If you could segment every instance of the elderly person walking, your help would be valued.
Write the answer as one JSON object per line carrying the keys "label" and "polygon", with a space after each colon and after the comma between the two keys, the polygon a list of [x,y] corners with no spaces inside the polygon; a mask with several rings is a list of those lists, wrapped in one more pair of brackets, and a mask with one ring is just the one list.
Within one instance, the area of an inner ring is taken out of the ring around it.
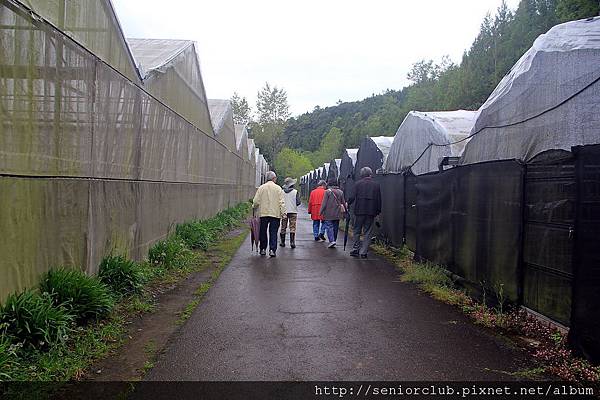
{"label": "elderly person walking", "polygon": [[285,213],[281,220],[280,243],[280,247],[285,247],[286,230],[289,224],[290,238],[290,246],[292,249],[296,247],[295,242],[295,238],[297,219],[298,207],[301,203],[299,191],[294,188],[297,180],[290,177],[286,177],[283,187],[285,206]]}
{"label": "elderly person walking", "polygon": [[313,230],[314,240],[317,241],[321,240],[325,241],[326,240],[324,235],[325,231],[325,227],[323,223],[322,224],[323,219],[321,215],[320,216],[320,211],[325,191],[326,184],[324,180],[320,180],[317,187],[310,194],[308,206],[308,212],[311,216],[313,223]]}
{"label": "elderly person walking", "polygon": [[[355,217],[353,229],[353,239],[354,237],[353,249],[349,255],[356,257],[367,258],[367,254],[372,237],[372,230],[375,217],[381,213],[381,195],[379,183],[373,181],[372,177],[373,173],[370,167],[363,167],[360,171],[360,180],[355,184],[354,192],[348,200],[349,205],[354,203],[354,213]],[[360,236],[364,230],[364,240],[361,242]]]}
{"label": "elderly person walking", "polygon": [[[267,182],[258,188],[253,200],[253,208],[259,208],[260,223],[259,240],[260,256],[266,255],[267,244],[269,248],[269,255],[275,258],[277,247],[277,233],[279,229],[280,220],[285,213],[284,191],[275,183],[277,178],[276,174],[272,171],[267,171],[266,176]],[[267,229],[268,231],[268,240],[267,237]]]}
{"label": "elderly person walking", "polygon": [[338,234],[340,219],[344,218],[347,207],[343,191],[338,186],[337,178],[332,178],[328,180],[328,188],[325,193],[321,207],[320,213],[324,220],[325,229],[329,243],[329,248],[335,248]]}

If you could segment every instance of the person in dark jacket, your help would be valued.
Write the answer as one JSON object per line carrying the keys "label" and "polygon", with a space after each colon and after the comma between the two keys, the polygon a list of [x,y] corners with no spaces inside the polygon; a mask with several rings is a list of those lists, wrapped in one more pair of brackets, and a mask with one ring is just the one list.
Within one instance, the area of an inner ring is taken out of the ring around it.
{"label": "person in dark jacket", "polygon": [[339,222],[344,216],[347,205],[345,200],[343,191],[338,186],[337,178],[330,178],[328,181],[328,188],[325,193],[319,214],[321,215],[324,221],[326,231],[329,242],[329,248],[335,248],[339,227]]}
{"label": "person in dark jacket", "polygon": [[[371,168],[367,167],[363,167],[360,171],[360,179],[356,184],[354,188],[354,192],[348,200],[349,205],[354,204],[354,214],[353,239],[354,237],[353,249],[349,255],[356,257],[367,258],[368,249],[372,238],[372,230],[375,218],[381,211],[381,194],[379,184],[372,179],[373,174]],[[364,240],[361,241],[361,234],[364,233]]]}

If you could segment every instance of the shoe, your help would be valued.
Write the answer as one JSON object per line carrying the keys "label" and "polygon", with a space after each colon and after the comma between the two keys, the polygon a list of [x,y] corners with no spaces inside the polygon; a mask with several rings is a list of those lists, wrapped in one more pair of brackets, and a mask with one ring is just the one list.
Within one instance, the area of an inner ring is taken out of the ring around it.
{"label": "shoe", "polygon": [[276,257],[276,252],[274,250],[270,250],[269,252],[269,256],[272,257]]}
{"label": "shoe", "polygon": [[353,250],[350,252],[350,256],[355,257],[359,257],[359,253],[358,250]]}
{"label": "shoe", "polygon": [[266,254],[266,250],[262,249],[260,251],[260,255],[263,256],[267,255]]}
{"label": "shoe", "polygon": [[314,238],[314,239],[317,243],[320,239],[318,236]]}
{"label": "shoe", "polygon": [[336,246],[336,242],[334,241],[335,242],[331,242],[328,246],[328,248],[335,248]]}
{"label": "shoe", "polygon": [[325,238],[324,234],[320,234],[318,238],[319,239],[323,241],[324,241],[328,240]]}
{"label": "shoe", "polygon": [[362,259],[367,259],[367,254],[361,254],[360,257]]}
{"label": "shoe", "polygon": [[295,233],[290,233],[290,246],[292,249],[296,248],[295,241]]}
{"label": "shoe", "polygon": [[282,247],[285,247],[285,234],[280,234],[280,244],[278,244]]}

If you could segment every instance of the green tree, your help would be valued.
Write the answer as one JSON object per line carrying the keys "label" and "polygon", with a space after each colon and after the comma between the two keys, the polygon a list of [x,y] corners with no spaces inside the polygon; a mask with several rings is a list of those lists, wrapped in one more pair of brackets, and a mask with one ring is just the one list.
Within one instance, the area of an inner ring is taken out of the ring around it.
{"label": "green tree", "polygon": [[556,8],[556,14],[559,21],[563,22],[591,17],[599,15],[600,11],[600,3],[596,0],[558,0]]}
{"label": "green tree", "polygon": [[246,98],[244,97],[240,97],[236,91],[230,99],[233,109],[233,118],[235,123],[244,125],[249,123],[251,120],[251,109]]}
{"label": "green tree", "polygon": [[275,86],[271,87],[267,81],[264,87],[258,92],[257,97],[258,122],[261,124],[276,123],[284,123],[290,116],[289,106],[286,91]]}
{"label": "green tree", "polygon": [[282,147],[282,142],[281,138],[286,126],[287,120],[290,116],[288,100],[286,91],[275,86],[271,87],[268,81],[263,88],[257,93],[257,122],[251,126],[251,130],[256,143],[267,160],[274,160],[277,154]]}
{"label": "green tree", "polygon": [[279,152],[275,158],[274,169],[281,183],[287,177],[291,177],[297,179],[314,168],[310,161],[306,156],[295,150],[286,147]]}
{"label": "green tree", "polygon": [[335,158],[339,158],[341,154],[343,146],[343,138],[342,131],[336,127],[332,127],[322,139],[319,149],[307,155],[314,166],[321,166],[324,162],[329,162]]}

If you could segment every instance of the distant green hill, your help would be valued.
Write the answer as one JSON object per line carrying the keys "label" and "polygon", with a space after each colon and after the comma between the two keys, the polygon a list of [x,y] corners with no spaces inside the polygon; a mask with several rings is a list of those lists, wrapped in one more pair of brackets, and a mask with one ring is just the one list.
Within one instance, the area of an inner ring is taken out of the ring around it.
{"label": "distant green hill", "polygon": [[479,33],[469,50],[465,52],[459,66],[444,58],[439,64],[431,60],[424,60],[414,65],[408,76],[413,84],[401,90],[392,90],[355,102],[342,103],[336,106],[321,109],[317,107],[314,111],[288,120],[280,146],[292,148],[307,153],[315,165],[323,159],[329,160],[340,155],[342,149],[330,145],[325,149],[319,148],[328,142],[322,139],[335,127],[341,131],[342,148],[356,147],[363,136],[393,136],[408,111],[412,110],[427,111],[437,110],[476,109],[484,102],[501,79],[532,44],[537,37],[558,23],[598,15],[599,5],[597,0],[521,0],[517,10],[511,11],[504,2],[493,16],[489,15],[483,20]]}

